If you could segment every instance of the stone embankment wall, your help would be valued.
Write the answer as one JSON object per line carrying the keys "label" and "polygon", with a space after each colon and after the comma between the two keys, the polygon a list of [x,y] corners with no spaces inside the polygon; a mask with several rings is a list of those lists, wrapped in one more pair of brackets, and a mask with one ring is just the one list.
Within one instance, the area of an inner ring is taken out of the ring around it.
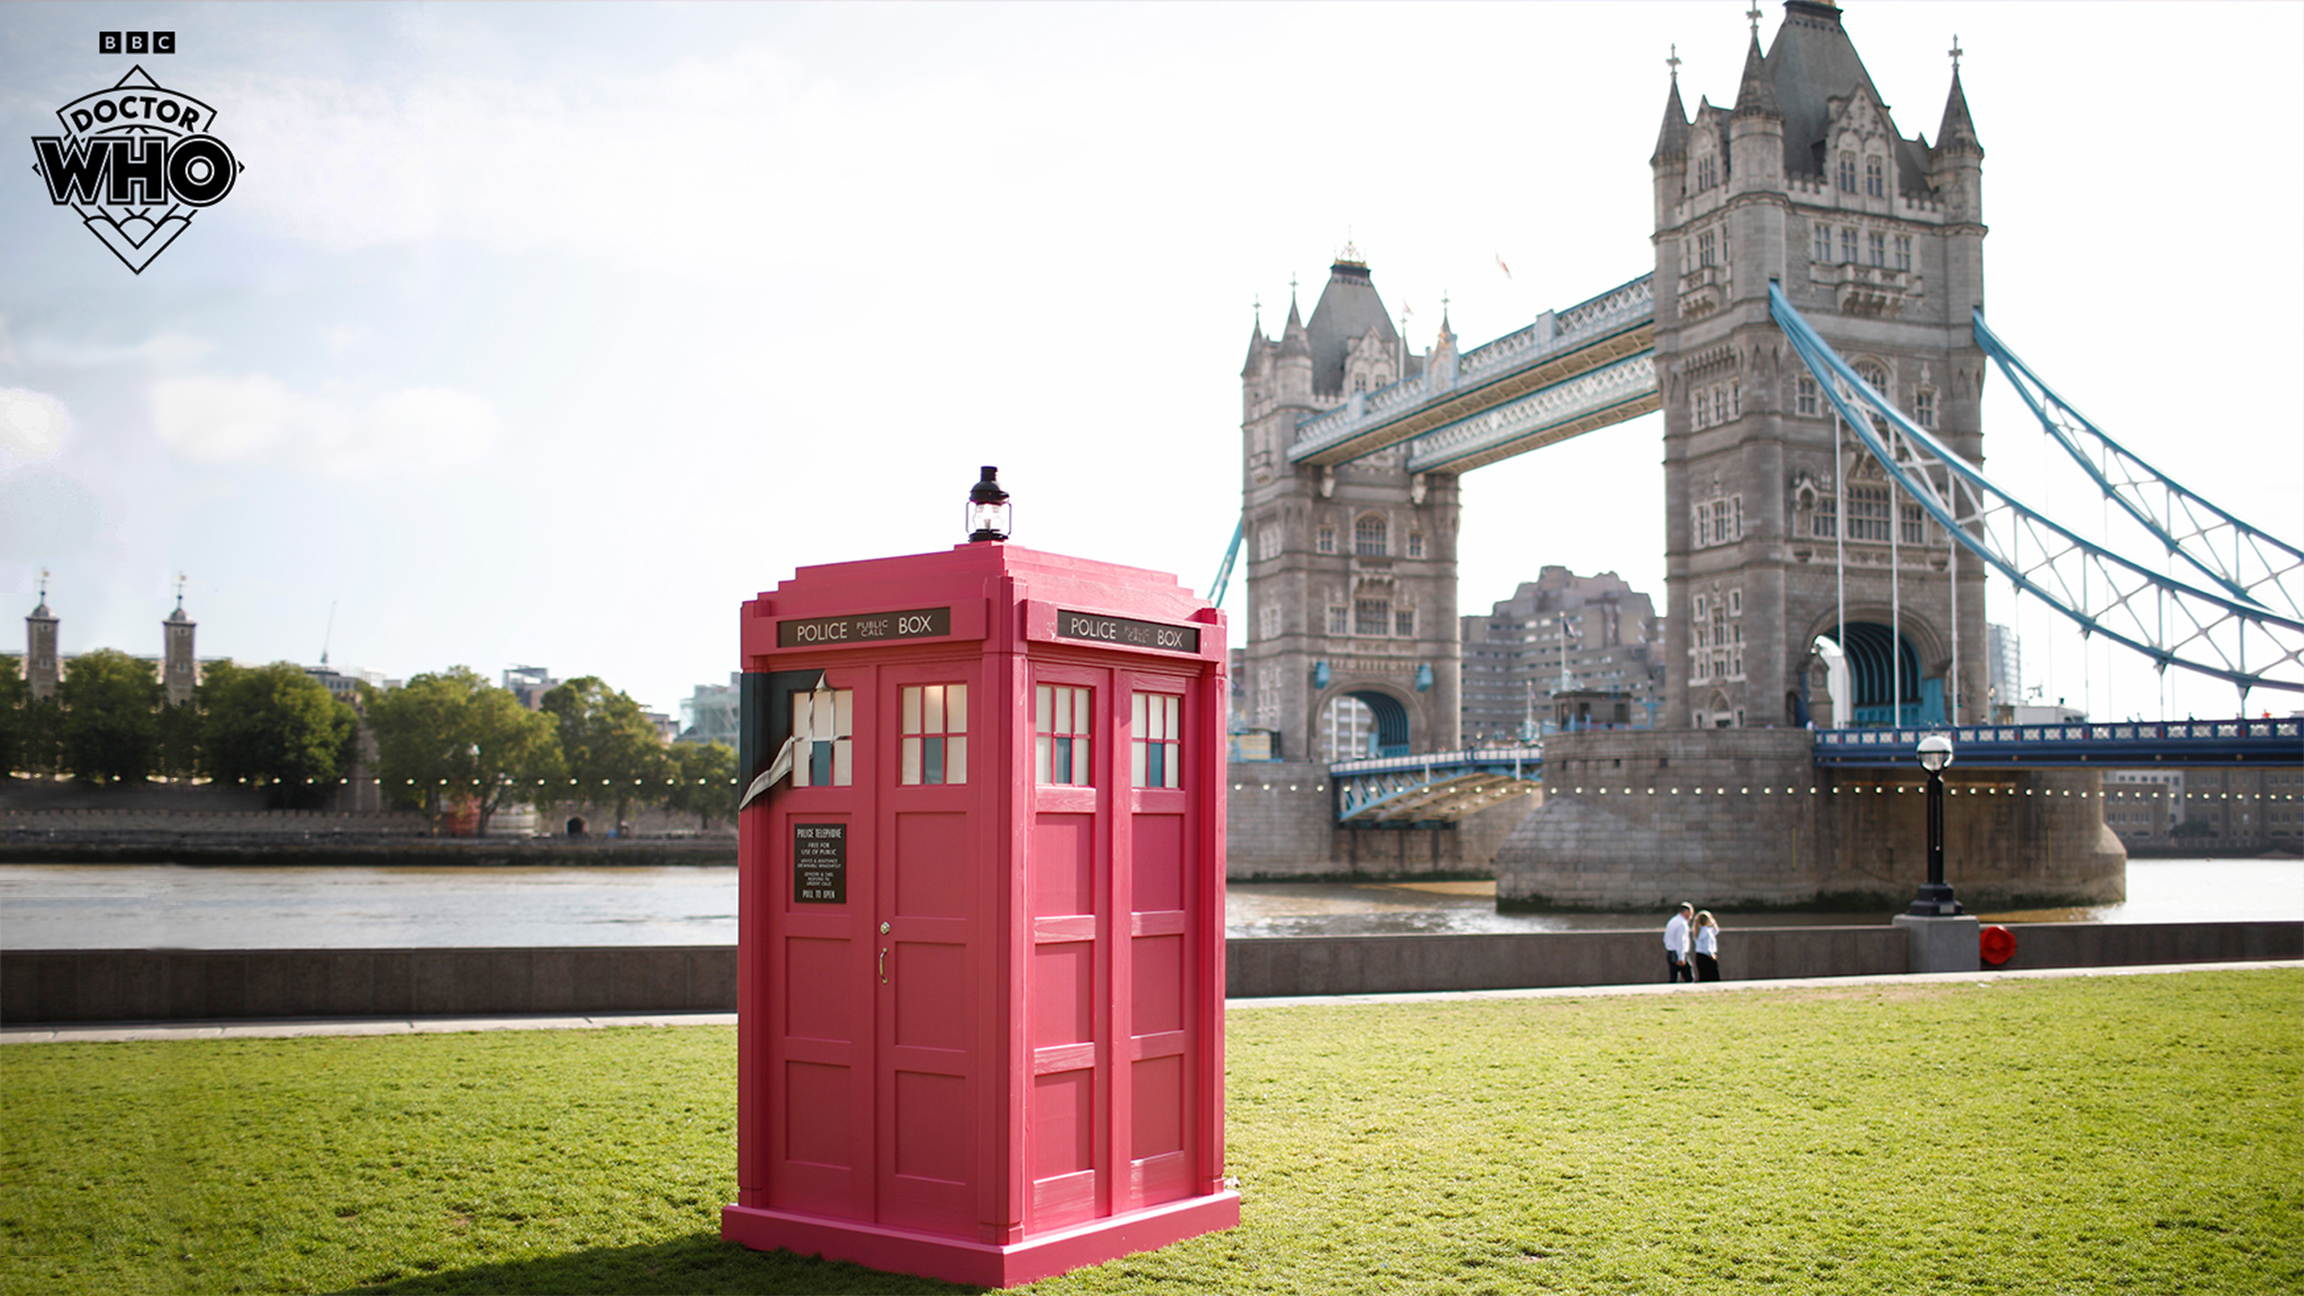
{"label": "stone embankment wall", "polygon": [[1427,827],[1340,826],[1335,821],[1334,799],[1325,764],[1305,762],[1234,762],[1228,767],[1227,878],[1238,881],[1493,876],[1497,850],[1518,822],[1541,800],[1541,793],[1510,801],[1450,825]]}
{"label": "stone embankment wall", "polygon": [[[736,1003],[736,946],[459,949],[0,951],[0,1024],[306,1017],[428,1017],[538,1013],[733,1011]],[[1637,984],[1663,982],[1660,934],[1644,931],[1259,939],[1227,942],[1227,996],[1241,998]],[[2174,924],[2010,924],[2018,942],[2008,970],[2304,959],[2304,923],[2255,922]],[[1911,942],[1903,929],[1884,926],[1736,928],[1723,939],[1722,964],[1728,981],[1894,974],[1907,972]]]}
{"label": "stone embankment wall", "polygon": [[[1687,899],[1702,907],[1834,904],[1902,907],[1926,875],[1925,781],[1920,771],[1830,771],[1813,766],[1808,732],[1793,730],[1633,731],[1557,736],[1547,742],[1546,801],[1519,824],[1496,855],[1500,903],[1605,909],[1661,908]],[[2081,770],[2001,770],[1956,764],[1946,779],[1946,879],[1968,904],[2106,904],[2124,898],[2126,854],[2102,818],[2099,774]]]}

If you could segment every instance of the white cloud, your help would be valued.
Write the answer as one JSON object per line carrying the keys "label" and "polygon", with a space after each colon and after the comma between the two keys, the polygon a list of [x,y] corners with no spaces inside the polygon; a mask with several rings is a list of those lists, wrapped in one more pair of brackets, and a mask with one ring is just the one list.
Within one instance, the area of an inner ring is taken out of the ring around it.
{"label": "white cloud", "polygon": [[261,460],[336,478],[396,471],[420,471],[446,463],[468,462],[485,454],[503,430],[494,406],[484,397],[443,387],[414,387],[363,400],[336,394],[315,395],[293,391],[277,380],[262,374],[240,378],[196,377],[162,380],[153,389],[154,427],[162,442],[187,460],[217,464]]}
{"label": "white cloud", "polygon": [[0,472],[53,458],[61,452],[72,430],[73,420],[69,409],[56,397],[24,388],[0,387]]}

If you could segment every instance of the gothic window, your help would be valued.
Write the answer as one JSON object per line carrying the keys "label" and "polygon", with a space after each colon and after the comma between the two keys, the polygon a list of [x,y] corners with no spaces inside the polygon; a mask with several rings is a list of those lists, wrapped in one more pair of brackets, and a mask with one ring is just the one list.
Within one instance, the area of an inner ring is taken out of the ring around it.
{"label": "gothic window", "polygon": [[1715,154],[1705,153],[1699,157],[1697,164],[1697,189],[1703,191],[1715,187],[1718,182],[1717,160]]}
{"label": "gothic window", "polygon": [[1913,267],[1913,241],[1910,235],[1898,235],[1895,241],[1896,269],[1905,272],[1911,271]]}
{"label": "gothic window", "polygon": [[[1733,617],[1740,617],[1742,612],[1741,603],[1741,589],[1733,589],[1728,592],[1728,616]],[[1741,642],[1739,626],[1738,642]]]}
{"label": "gothic window", "polygon": [[1035,774],[1039,784],[1088,785],[1093,781],[1090,740],[1092,729],[1091,690],[1085,687],[1041,684],[1036,687],[1035,732]]}
{"label": "gothic window", "polygon": [[1857,248],[1857,231],[1851,227],[1841,227],[1841,253],[1840,260],[1844,263],[1854,263],[1858,261]]}
{"label": "gothic window", "polygon": [[1838,503],[1836,497],[1819,494],[1811,520],[1811,535],[1818,537],[1833,537],[1837,531]]}
{"label": "gothic window", "polygon": [[1889,538],[1890,492],[1888,486],[1851,486],[1847,492],[1849,506],[1848,539],[1886,543]]}
{"label": "gothic window", "polygon": [[1330,524],[1321,524],[1316,531],[1316,551],[1323,554],[1332,554],[1336,552],[1336,529]]}
{"label": "gothic window", "polygon": [[1422,559],[1425,555],[1425,544],[1423,532],[1417,531],[1411,531],[1408,537],[1407,544],[1407,556],[1412,559]]}
{"label": "gothic window", "polygon": [[1814,417],[1820,413],[1819,390],[1813,377],[1801,376],[1795,382],[1795,413],[1801,416]]}
{"label": "gothic window", "polygon": [[1354,526],[1354,552],[1357,556],[1370,557],[1384,557],[1388,551],[1387,525],[1384,518],[1375,514],[1365,514],[1356,520]]}
{"label": "gothic window", "polygon": [[1886,235],[1881,232],[1869,232],[1868,237],[1868,248],[1870,264],[1876,267],[1886,268]]}
{"label": "gothic window", "polygon": [[1694,599],[1694,616],[1700,623],[1707,616],[1709,604],[1708,597],[1704,594],[1698,593]]}
{"label": "gothic window", "polygon": [[902,739],[901,748],[901,782],[906,785],[960,784],[967,782],[967,686],[963,684],[905,686],[901,692]]}
{"label": "gothic window", "polygon": [[1387,599],[1355,599],[1353,634],[1383,637],[1389,629],[1391,607]]}
{"label": "gothic window", "polygon": [[1180,699],[1177,695],[1139,692],[1132,694],[1131,718],[1132,722],[1131,757],[1132,785],[1136,787],[1180,788]]}
{"label": "gothic window", "polygon": [[1924,514],[1920,504],[1907,501],[1901,504],[1900,510],[1902,526],[1900,539],[1902,543],[1915,544],[1922,543],[1924,536]]}
{"label": "gothic window", "polygon": [[1403,638],[1415,638],[1416,617],[1414,608],[1399,608],[1394,611],[1394,635]]}
{"label": "gothic window", "polygon": [[1349,632],[1349,620],[1348,611],[1343,605],[1330,605],[1327,609],[1326,625],[1328,635],[1342,635]]}
{"label": "gothic window", "polygon": [[1811,255],[1814,262],[1828,264],[1832,259],[1832,238],[1831,227],[1823,222],[1813,222],[1812,227],[1812,250]]}
{"label": "gothic window", "polygon": [[1869,196],[1877,198],[1885,195],[1884,169],[1882,160],[1876,157],[1866,158],[1866,191]]}
{"label": "gothic window", "polygon": [[1364,373],[1354,373],[1352,389],[1354,393],[1361,393],[1367,391],[1367,380]]}
{"label": "gothic window", "polygon": [[1727,417],[1731,419],[1741,418],[1741,396],[1740,381],[1730,383],[1727,391],[1729,410]]}
{"label": "gothic window", "polygon": [[1914,395],[1914,410],[1915,420],[1921,427],[1933,429],[1936,425],[1936,394],[1932,389],[1922,388],[1917,390]]}
{"label": "gothic window", "polygon": [[1859,376],[1876,392],[1885,397],[1888,393],[1889,384],[1887,372],[1884,367],[1870,361],[1863,361],[1854,366]]}
{"label": "gothic window", "polygon": [[1276,605],[1268,605],[1260,609],[1260,637],[1267,641],[1280,637],[1282,626],[1282,609]]}
{"label": "gothic window", "polygon": [[1257,558],[1267,561],[1279,557],[1281,550],[1280,527],[1275,523],[1265,523],[1259,527],[1257,539]]}
{"label": "gothic window", "polygon": [[1716,265],[1716,241],[1714,231],[1704,231],[1698,235],[1698,262],[1701,267],[1710,267]]}
{"label": "gothic window", "polygon": [[1844,150],[1839,154],[1838,171],[1838,186],[1841,191],[1850,194],[1856,193],[1856,161],[1854,152]]}

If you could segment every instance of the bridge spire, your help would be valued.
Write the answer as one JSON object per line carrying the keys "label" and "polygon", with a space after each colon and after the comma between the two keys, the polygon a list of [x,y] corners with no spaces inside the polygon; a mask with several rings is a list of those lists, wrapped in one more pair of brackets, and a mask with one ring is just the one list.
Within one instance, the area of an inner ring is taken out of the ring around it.
{"label": "bridge spire", "polygon": [[1685,158],[1690,128],[1690,123],[1677,85],[1677,67],[1681,61],[1677,56],[1675,43],[1672,56],[1666,60],[1672,71],[1667,102],[1654,153],[1650,159],[1651,165],[1670,159]]}

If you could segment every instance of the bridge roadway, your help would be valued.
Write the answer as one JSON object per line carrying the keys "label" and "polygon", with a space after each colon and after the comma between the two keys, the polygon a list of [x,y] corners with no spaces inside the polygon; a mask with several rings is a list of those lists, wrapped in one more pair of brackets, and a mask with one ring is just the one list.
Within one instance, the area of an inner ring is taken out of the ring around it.
{"label": "bridge roadway", "polygon": [[[1955,743],[1955,766],[1995,768],[2062,767],[2148,768],[2245,765],[2304,766],[2304,721],[2294,717],[2050,725],[1959,726],[1947,729]],[[1398,824],[1454,821],[1535,790],[1542,782],[1543,747],[1539,745],[1479,748],[1335,762],[1329,767],[1337,823]],[[1818,768],[1917,768],[1916,745],[1928,729],[1882,727],[1816,730],[1812,759]]]}
{"label": "bridge roadway", "polygon": [[1654,275],[1644,275],[1570,308],[1542,313],[1533,324],[1466,352],[1436,354],[1422,373],[1373,392],[1353,394],[1345,404],[1300,423],[1287,455],[1292,463],[1329,467],[1407,443],[1407,470],[1462,472],[1654,411],[1662,404],[1654,368]]}

